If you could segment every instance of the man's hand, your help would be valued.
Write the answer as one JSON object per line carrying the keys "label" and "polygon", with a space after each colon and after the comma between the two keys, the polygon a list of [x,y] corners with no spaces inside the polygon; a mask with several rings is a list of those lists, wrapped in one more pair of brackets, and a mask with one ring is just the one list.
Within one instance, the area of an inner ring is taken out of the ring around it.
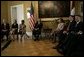
{"label": "man's hand", "polygon": [[77,34],[84,34],[82,33],[84,32],[81,31],[77,32]]}
{"label": "man's hand", "polygon": [[38,30],[40,28],[35,28],[35,30]]}
{"label": "man's hand", "polygon": [[66,32],[68,31],[63,31],[64,34],[68,33]]}
{"label": "man's hand", "polygon": [[1,30],[5,32],[6,31],[8,30]]}
{"label": "man's hand", "polygon": [[49,34],[52,36],[53,33]]}

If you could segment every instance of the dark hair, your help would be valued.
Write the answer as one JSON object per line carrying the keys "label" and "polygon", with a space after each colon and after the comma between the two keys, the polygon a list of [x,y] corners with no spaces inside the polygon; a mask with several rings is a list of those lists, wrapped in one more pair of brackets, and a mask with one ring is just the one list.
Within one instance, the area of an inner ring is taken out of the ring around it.
{"label": "dark hair", "polygon": [[61,17],[60,20],[60,21],[64,23],[64,21]]}
{"label": "dark hair", "polygon": [[15,21],[16,22],[17,22],[16,18]]}
{"label": "dark hair", "polygon": [[21,21],[24,22],[24,20]]}
{"label": "dark hair", "polygon": [[74,15],[80,17],[82,16],[79,15]]}

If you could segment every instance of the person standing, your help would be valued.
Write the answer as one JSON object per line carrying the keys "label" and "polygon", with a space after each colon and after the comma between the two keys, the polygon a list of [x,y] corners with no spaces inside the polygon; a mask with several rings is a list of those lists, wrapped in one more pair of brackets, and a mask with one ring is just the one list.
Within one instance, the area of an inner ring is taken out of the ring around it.
{"label": "person standing", "polygon": [[37,41],[35,40],[39,40],[38,37],[39,39],[39,35],[41,35],[41,30],[43,25],[40,19],[38,19],[35,25],[33,30],[33,34],[35,38],[34,40]]}

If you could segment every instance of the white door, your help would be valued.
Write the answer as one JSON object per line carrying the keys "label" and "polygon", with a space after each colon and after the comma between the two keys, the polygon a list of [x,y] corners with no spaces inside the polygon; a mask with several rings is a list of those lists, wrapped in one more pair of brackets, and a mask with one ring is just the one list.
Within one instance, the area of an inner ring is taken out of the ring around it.
{"label": "white door", "polygon": [[17,11],[17,8],[15,7],[13,7],[11,13],[12,13],[11,18],[11,22],[13,25],[14,20],[17,19],[17,13],[16,15]]}
{"label": "white door", "polygon": [[24,12],[23,8],[23,4],[19,5],[11,6],[11,25],[13,23],[16,18],[18,25],[21,24],[21,20],[24,20],[24,14],[23,10]]}

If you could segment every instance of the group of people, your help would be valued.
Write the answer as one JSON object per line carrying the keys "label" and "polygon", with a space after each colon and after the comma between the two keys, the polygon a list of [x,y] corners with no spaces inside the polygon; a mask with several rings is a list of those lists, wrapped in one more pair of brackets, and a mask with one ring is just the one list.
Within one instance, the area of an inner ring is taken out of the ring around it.
{"label": "group of people", "polygon": [[[58,49],[56,50],[61,53],[65,56],[83,56],[83,48],[84,50],[83,45],[83,40],[84,42],[83,33],[83,21],[81,21],[81,16],[79,15],[73,15],[75,16],[71,15],[70,15],[67,22],[65,23],[63,19],[61,18],[58,19],[58,23],[57,28],[54,29],[51,34],[52,37],[54,42],[58,42],[58,45],[54,44],[56,45],[52,48],[54,49]],[[35,38],[34,40],[37,41],[35,40],[39,40],[39,35],[41,34],[41,30],[43,25],[40,20],[40,23],[38,20],[35,25],[33,30],[33,34]]]}
{"label": "group of people", "polygon": [[[80,15],[76,15],[74,16],[70,15],[68,20],[70,21],[67,23],[66,24],[62,18],[58,19],[58,25],[56,29],[52,31],[51,36],[55,36],[53,38],[54,42],[57,42],[57,38],[58,40],[58,45],[54,44],[56,45],[52,48],[54,49],[57,49],[58,51],[66,56],[82,56],[83,54],[83,48],[84,50],[83,45],[83,40],[84,42],[83,33],[83,22],[81,20],[81,16]],[[9,38],[8,37],[11,30],[11,34],[12,34],[14,38],[13,39],[13,41],[15,37],[14,36],[16,33],[17,37],[18,40],[18,35],[17,34],[20,34],[21,35],[21,39],[22,37],[26,32],[26,25],[24,24],[24,20],[22,20],[19,28],[18,27],[17,21],[15,19],[15,22],[11,25],[13,26],[9,26],[9,24],[4,21],[3,22],[1,26],[1,37],[3,42],[4,39],[3,38],[5,34],[7,37],[7,41]],[[41,35],[41,32],[43,24],[42,23],[40,19],[39,18],[35,25],[33,30],[32,33],[35,38],[34,40],[37,41],[35,40],[39,40],[39,35]],[[19,29],[19,33],[18,30],[18,28]]]}
{"label": "group of people", "polygon": [[12,25],[8,25],[10,24],[6,21],[4,19],[3,22],[1,25],[1,40],[3,43],[4,39],[5,34],[6,35],[7,41],[11,39],[11,37],[8,36],[12,35],[12,39],[14,41],[16,37],[14,36],[17,36],[17,41],[18,39],[18,35],[21,35],[21,39],[22,37],[26,32],[26,26],[24,22],[24,20],[22,20],[20,25],[20,27],[15,19],[14,23]]}
{"label": "group of people", "polygon": [[56,42],[58,38],[58,45],[54,44],[56,45],[52,48],[55,49],[57,49],[57,51],[63,54],[65,55],[63,56],[83,56],[83,48],[84,50],[83,45],[83,40],[84,42],[83,33],[83,22],[81,20],[81,16],[80,15],[76,15],[74,16],[70,15],[69,18],[69,23],[66,23],[66,25],[62,18],[57,21],[59,22],[57,27],[51,34],[52,37],[54,35],[53,39],[54,37],[54,42]]}
{"label": "group of people", "polygon": [[[21,24],[19,26],[16,20],[14,22],[12,25],[9,25],[9,23],[4,20],[3,20],[3,23],[1,24],[1,41],[3,42],[4,41],[4,36],[6,36],[7,39],[7,41],[12,38],[13,42],[16,38],[17,37],[17,40],[19,40],[19,38],[18,35],[22,36],[20,37],[22,41],[22,38],[24,34],[26,34],[26,25],[24,24],[24,20],[21,21]],[[37,22],[36,22],[33,30],[32,33],[35,38],[34,38],[35,42],[36,40],[39,40],[39,35],[41,35],[41,30],[43,25],[40,19],[37,20]],[[12,37],[9,38],[10,35],[12,35]],[[15,36],[17,36],[15,37]],[[29,36],[28,37],[29,37]]]}

